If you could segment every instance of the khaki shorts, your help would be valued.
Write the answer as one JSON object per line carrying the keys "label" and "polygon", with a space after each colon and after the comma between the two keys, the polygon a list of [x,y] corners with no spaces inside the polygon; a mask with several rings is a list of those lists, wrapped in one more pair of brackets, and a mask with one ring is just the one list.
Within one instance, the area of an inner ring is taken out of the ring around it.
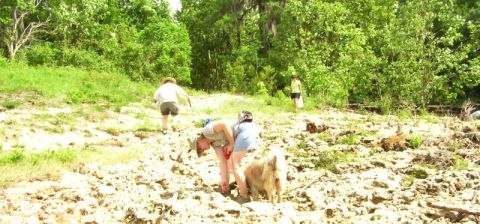
{"label": "khaki shorts", "polygon": [[161,114],[164,115],[168,115],[170,114],[175,116],[178,115],[179,111],[179,109],[177,103],[173,102],[165,102],[160,105]]}

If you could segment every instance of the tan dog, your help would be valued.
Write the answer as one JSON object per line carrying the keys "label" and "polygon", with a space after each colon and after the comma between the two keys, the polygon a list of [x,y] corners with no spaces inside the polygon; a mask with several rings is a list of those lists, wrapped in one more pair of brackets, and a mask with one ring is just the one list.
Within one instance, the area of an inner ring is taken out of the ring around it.
{"label": "tan dog", "polygon": [[284,154],[282,150],[277,148],[273,148],[268,155],[262,158],[252,161],[245,170],[244,172],[246,179],[248,185],[253,198],[257,200],[259,192],[265,192],[269,201],[274,204],[274,193],[276,193],[278,198],[277,201],[282,203],[282,194],[286,186],[287,166]]}

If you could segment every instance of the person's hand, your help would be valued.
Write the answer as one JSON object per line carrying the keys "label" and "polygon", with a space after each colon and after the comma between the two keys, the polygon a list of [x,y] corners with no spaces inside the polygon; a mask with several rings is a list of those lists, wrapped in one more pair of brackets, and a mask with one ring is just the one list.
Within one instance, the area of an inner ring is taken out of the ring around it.
{"label": "person's hand", "polygon": [[232,144],[228,144],[227,147],[227,151],[230,153],[234,152],[233,151],[234,145]]}
{"label": "person's hand", "polygon": [[229,147],[229,145],[227,145],[223,147],[223,154],[225,159],[228,160],[229,160],[233,150],[233,146]]}

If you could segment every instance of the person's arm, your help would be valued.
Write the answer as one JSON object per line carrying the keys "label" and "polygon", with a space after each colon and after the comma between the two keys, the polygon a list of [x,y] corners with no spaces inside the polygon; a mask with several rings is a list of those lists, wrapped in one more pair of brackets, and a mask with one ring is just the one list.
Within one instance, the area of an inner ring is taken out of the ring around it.
{"label": "person's arm", "polygon": [[177,85],[178,89],[177,87],[177,94],[182,96],[183,97],[187,98],[190,108],[192,106],[191,102],[191,98],[189,96],[181,87]]}
{"label": "person's arm", "polygon": [[234,140],[232,131],[230,127],[227,123],[223,122],[219,122],[213,126],[213,129],[215,133],[217,133],[221,131],[223,132],[228,142],[227,149],[230,152],[234,151],[233,150],[234,144]]}
{"label": "person's arm", "polygon": [[160,93],[159,89],[157,89],[154,94],[153,97],[153,102],[156,103],[157,103],[158,97],[158,96]]}
{"label": "person's arm", "polygon": [[298,81],[299,88],[299,92],[301,96],[302,94],[302,85],[300,81]]}

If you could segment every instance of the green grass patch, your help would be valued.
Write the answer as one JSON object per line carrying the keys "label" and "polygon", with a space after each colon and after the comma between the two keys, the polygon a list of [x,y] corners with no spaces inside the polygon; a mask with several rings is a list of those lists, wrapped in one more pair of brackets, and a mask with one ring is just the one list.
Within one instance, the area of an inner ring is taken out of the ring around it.
{"label": "green grass patch", "polygon": [[408,187],[412,186],[415,180],[418,179],[425,179],[428,177],[428,173],[425,170],[421,169],[415,169],[412,174],[411,173],[408,177],[404,178],[400,184],[404,187]]}
{"label": "green grass patch", "polygon": [[123,131],[119,129],[111,127],[107,128],[101,129],[100,130],[104,131],[109,134],[113,136],[118,136],[123,133]]}
{"label": "green grass patch", "polygon": [[313,162],[316,168],[330,170],[334,168],[337,164],[341,164],[350,162],[357,158],[358,156],[356,152],[346,152],[334,150],[335,151],[325,151],[320,153],[317,160],[314,160]]}
{"label": "green grass patch", "polygon": [[350,134],[345,137],[339,140],[338,143],[339,144],[353,145],[358,144],[360,140],[358,136],[359,135],[354,134]]}
{"label": "green grass patch", "polygon": [[329,134],[325,133],[320,133],[317,137],[319,140],[327,142],[331,140],[331,138]]}
{"label": "green grass patch", "polygon": [[308,145],[306,141],[303,141],[299,143],[297,147],[300,149],[304,149],[303,150],[307,149]]}
{"label": "green grass patch", "polygon": [[461,157],[457,155],[456,155],[452,157],[453,167],[454,170],[467,170],[469,167],[469,163]]}
{"label": "green grass patch", "polygon": [[456,151],[462,147],[462,145],[458,143],[454,143],[450,145],[449,145],[447,149],[447,150],[451,152],[455,152]]}
{"label": "green grass patch", "polygon": [[438,124],[443,123],[442,121],[439,117],[432,114],[424,110],[423,109],[420,113],[419,120],[422,120],[428,123],[434,124]]}
{"label": "green grass patch", "polygon": [[131,102],[136,102],[145,99],[150,99],[152,94],[156,90],[154,85],[147,83],[137,83],[132,81],[126,76],[121,74],[94,72],[71,68],[37,67],[31,67],[21,64],[8,63],[0,68],[0,92],[8,95],[12,95],[32,91],[48,99],[57,99],[62,102],[77,104],[85,103],[92,104],[100,104],[108,106],[121,105],[125,105]]}
{"label": "green grass patch", "polygon": [[22,102],[18,100],[7,100],[3,102],[0,105],[0,106],[8,109],[12,109],[16,108],[22,104]]}
{"label": "green grass patch", "polygon": [[22,150],[17,149],[9,152],[0,154],[0,165],[9,165],[21,163],[21,162],[30,163],[34,165],[39,163],[41,161],[54,161],[63,163],[72,161],[76,157],[72,150],[59,150],[53,151],[51,150],[34,153],[27,153]]}
{"label": "green grass patch", "polygon": [[422,136],[413,135],[412,134],[409,138],[410,147],[415,149],[419,147],[423,142],[424,141]]}
{"label": "green grass patch", "polygon": [[124,164],[139,159],[139,154],[137,150],[109,151],[97,149],[86,148],[84,149],[63,149],[52,151],[52,150],[37,152],[27,152],[19,149],[13,151],[0,153],[0,187],[4,187],[22,181],[35,180],[39,179],[46,180],[54,180],[62,175],[66,171],[72,170],[76,166],[81,163],[87,164],[93,162],[105,165]]}
{"label": "green grass patch", "polygon": [[402,120],[408,120],[412,118],[413,117],[412,112],[411,110],[407,109],[401,109],[397,111],[396,112],[396,113],[399,119]]}
{"label": "green grass patch", "polygon": [[147,121],[143,123],[145,124],[140,125],[136,127],[135,131],[140,132],[158,132],[156,131],[161,130],[161,127],[157,124],[153,124],[155,123]]}

